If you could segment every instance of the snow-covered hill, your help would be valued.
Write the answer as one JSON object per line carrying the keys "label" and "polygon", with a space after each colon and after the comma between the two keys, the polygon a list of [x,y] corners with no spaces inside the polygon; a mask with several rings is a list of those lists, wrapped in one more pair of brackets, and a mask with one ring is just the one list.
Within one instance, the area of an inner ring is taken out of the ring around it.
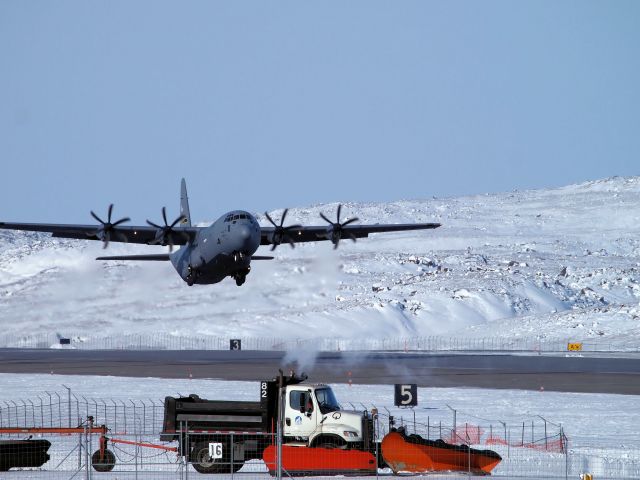
{"label": "snow-covered hill", "polygon": [[[192,336],[312,338],[319,337],[374,338],[439,335],[469,337],[504,336],[594,338],[637,345],[640,340],[640,177],[613,178],[555,189],[493,194],[455,198],[402,201],[386,204],[344,204],[343,215],[358,216],[363,223],[440,221],[444,226],[434,231],[373,235],[354,244],[346,240],[335,253],[328,242],[279,247],[273,262],[255,262],[245,285],[238,288],[230,278],[218,285],[187,287],[168,263],[106,263],[93,260],[102,250],[98,242],[57,240],[41,234],[0,231],[0,326],[5,336],[40,333],[111,335],[140,332],[163,332]],[[336,204],[289,210],[288,223],[322,224],[318,212],[333,216]],[[161,252],[162,248],[112,244],[108,253]],[[212,219],[224,212],[207,212]],[[267,246],[257,253],[267,253]]]}

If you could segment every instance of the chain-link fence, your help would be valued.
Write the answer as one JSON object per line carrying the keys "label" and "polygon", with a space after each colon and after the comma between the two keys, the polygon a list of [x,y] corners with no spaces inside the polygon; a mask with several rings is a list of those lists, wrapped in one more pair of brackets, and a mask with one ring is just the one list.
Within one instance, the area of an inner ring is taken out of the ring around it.
{"label": "chain-link fence", "polygon": [[[415,352],[464,351],[498,352],[515,351],[543,353],[568,352],[570,344],[581,351],[610,353],[621,352],[640,352],[640,346],[634,341],[601,339],[514,337],[498,337],[466,338],[429,336],[404,338],[403,337],[374,339],[368,338],[350,338],[298,339],[250,337],[236,339],[235,348],[240,347],[245,350],[278,351],[305,350],[335,352],[340,351],[411,351]],[[232,347],[230,338],[214,336],[184,336],[167,333],[146,333],[102,336],[91,333],[70,334],[62,339],[59,335],[42,333],[28,336],[0,335],[0,348],[68,348],[93,350],[228,350]]]}
{"label": "chain-link fence", "polygon": [[446,416],[416,418],[415,411],[361,405],[373,414],[373,443],[355,444],[348,448],[343,445],[324,445],[320,448],[308,448],[304,439],[288,438],[279,449],[276,436],[270,432],[196,431],[183,423],[175,434],[161,434],[164,409],[160,401],[116,401],[79,397],[68,389],[29,400],[0,402],[0,478],[111,479],[173,479],[198,478],[204,474],[266,479],[277,474],[279,466],[284,477],[342,475],[376,477],[407,473],[434,476],[434,472],[453,471],[447,477],[483,475],[487,473],[499,478],[577,478],[582,473],[591,473],[596,478],[640,478],[640,438],[632,434],[613,436],[582,436],[574,440],[568,438],[562,427],[542,418],[517,423],[481,421],[471,422],[467,415],[450,408]]}
{"label": "chain-link fence", "polygon": [[46,392],[34,398],[0,401],[0,429],[4,427],[75,427],[79,425],[87,418],[91,416],[96,423],[107,425],[112,432],[120,433],[153,434],[159,432],[162,428],[164,401],[160,399],[152,399],[120,400],[96,398],[88,398],[84,396],[77,396],[71,389],[61,392]]}
{"label": "chain-link fence", "polygon": [[[113,479],[134,479],[141,478],[172,479],[199,478],[204,474],[215,474],[233,477],[266,479],[277,474],[277,443],[274,435],[243,434],[224,432],[184,432],[184,441],[161,442],[158,435],[140,434],[107,435],[103,440],[100,432],[92,431],[85,423],[80,432],[35,434],[28,440],[21,434],[0,434],[0,478]],[[390,476],[397,474],[433,474],[449,472],[447,479],[457,474],[467,476],[484,476],[487,469],[497,478],[578,478],[581,473],[591,473],[595,478],[632,479],[640,478],[640,461],[637,451],[617,451],[613,458],[605,452],[580,452],[567,445],[565,453],[505,445],[463,444],[455,450],[443,442],[416,439],[410,435],[396,445],[387,445],[392,435],[387,433],[368,451],[353,449],[308,448],[285,443],[282,448],[282,472],[283,477],[346,475],[359,477]]]}

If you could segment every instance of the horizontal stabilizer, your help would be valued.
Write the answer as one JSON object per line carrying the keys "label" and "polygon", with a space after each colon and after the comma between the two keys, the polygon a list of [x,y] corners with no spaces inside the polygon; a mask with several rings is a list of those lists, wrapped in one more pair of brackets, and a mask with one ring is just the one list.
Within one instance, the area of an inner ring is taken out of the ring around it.
{"label": "horizontal stabilizer", "polygon": [[272,256],[253,256],[252,255],[251,260],[272,260],[275,258]]}
{"label": "horizontal stabilizer", "polygon": [[166,261],[170,260],[170,254],[150,254],[148,255],[135,255],[113,256],[109,256],[97,257],[96,260],[121,260],[144,261]]}

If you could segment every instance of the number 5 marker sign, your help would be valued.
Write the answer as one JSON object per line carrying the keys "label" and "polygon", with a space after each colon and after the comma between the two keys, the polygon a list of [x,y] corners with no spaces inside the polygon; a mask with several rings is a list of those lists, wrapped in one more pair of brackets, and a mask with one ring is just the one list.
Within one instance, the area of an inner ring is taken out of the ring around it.
{"label": "number 5 marker sign", "polygon": [[413,407],[418,405],[417,388],[417,384],[395,384],[394,406],[403,407]]}

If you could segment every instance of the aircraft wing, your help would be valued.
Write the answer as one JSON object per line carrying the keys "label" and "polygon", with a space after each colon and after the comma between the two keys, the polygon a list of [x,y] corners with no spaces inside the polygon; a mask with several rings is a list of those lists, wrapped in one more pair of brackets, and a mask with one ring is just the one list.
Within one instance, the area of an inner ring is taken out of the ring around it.
{"label": "aircraft wing", "polygon": [[[341,239],[344,240],[352,238],[366,238],[369,234],[374,233],[393,232],[414,230],[435,229],[442,225],[438,223],[411,223],[409,224],[393,224],[347,225],[341,228]],[[321,226],[303,226],[291,230],[287,233],[295,243],[331,240],[332,236],[332,227],[329,225]],[[275,230],[275,227],[261,227],[261,245],[271,245]]]}
{"label": "aircraft wing", "polygon": [[[51,233],[53,237],[88,240],[97,240],[104,241],[104,231],[102,225],[58,224],[30,223],[20,223],[0,222],[0,229],[27,231]],[[151,244],[154,240],[158,232],[156,228],[149,226],[129,226],[119,225],[109,230],[109,241],[114,242],[123,242],[145,244]],[[194,238],[199,228],[197,227],[175,227],[171,230],[175,233],[172,237],[174,245],[185,245],[190,238]]]}

